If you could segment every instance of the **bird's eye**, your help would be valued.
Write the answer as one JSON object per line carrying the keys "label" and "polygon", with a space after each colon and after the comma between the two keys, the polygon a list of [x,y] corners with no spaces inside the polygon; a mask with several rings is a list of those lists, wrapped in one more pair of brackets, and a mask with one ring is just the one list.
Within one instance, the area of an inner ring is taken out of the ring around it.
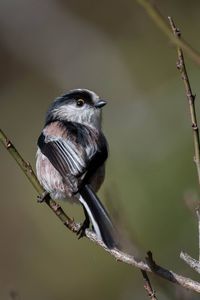
{"label": "bird's eye", "polygon": [[85,101],[82,99],[78,99],[77,102],[77,106],[81,107],[82,106],[84,105]]}

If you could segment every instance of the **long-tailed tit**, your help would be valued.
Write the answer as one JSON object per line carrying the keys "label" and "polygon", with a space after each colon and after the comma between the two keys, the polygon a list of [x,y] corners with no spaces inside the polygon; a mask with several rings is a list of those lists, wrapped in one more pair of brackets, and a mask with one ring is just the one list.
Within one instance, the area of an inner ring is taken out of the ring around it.
{"label": "long-tailed tit", "polygon": [[105,172],[105,162],[108,156],[108,147],[106,139],[101,130],[101,109],[107,102],[99,98],[94,92],[84,89],[76,89],[68,92],[54,101],[47,112],[44,128],[38,140],[38,147],[36,165],[37,175],[40,182],[53,199],[66,199],[70,201],[82,204],[86,218],[79,232],[80,237],[84,235],[85,229],[89,227],[91,221],[94,230],[99,238],[110,248],[114,248],[116,245],[114,230],[112,223],[105,209],[96,194],[104,180]]}

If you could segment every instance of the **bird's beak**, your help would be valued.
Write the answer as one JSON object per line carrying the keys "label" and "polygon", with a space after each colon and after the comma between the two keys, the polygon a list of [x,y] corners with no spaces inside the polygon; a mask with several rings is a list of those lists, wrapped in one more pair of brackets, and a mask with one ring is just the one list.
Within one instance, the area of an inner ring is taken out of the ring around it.
{"label": "bird's beak", "polygon": [[107,101],[102,99],[97,100],[99,101],[94,105],[96,108],[101,108],[107,104]]}

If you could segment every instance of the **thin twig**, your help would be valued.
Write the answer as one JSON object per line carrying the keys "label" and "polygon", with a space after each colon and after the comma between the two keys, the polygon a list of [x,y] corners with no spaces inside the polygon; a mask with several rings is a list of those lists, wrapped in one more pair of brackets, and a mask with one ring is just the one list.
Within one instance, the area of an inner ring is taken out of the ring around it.
{"label": "thin twig", "polygon": [[[193,132],[194,150],[194,163],[195,161],[198,177],[198,181],[200,185],[200,144],[199,131],[197,121],[195,103],[195,96],[192,92],[191,86],[189,80],[185,64],[184,57],[182,49],[178,46],[177,49],[178,60],[177,63],[177,68],[179,71],[181,75],[181,79],[183,80],[186,96],[188,100],[191,120]],[[191,256],[184,252],[180,252],[180,258],[184,260],[189,266],[199,273],[200,273],[200,220],[199,211],[197,208],[198,226],[199,249],[199,260],[194,260]],[[179,40],[181,36],[180,30],[176,27],[176,26],[172,18],[168,17],[174,36],[176,36]]]}
{"label": "thin twig", "polygon": [[[182,251],[180,254],[180,258],[183,260],[192,268],[197,272],[200,274],[200,257],[199,258],[199,260],[197,260],[193,258],[188,254],[187,253]],[[196,211],[198,222],[198,230],[199,246],[199,255],[200,255],[200,218],[199,207]]]}
{"label": "thin twig", "polygon": [[180,254],[180,258],[184,261],[193,269],[197,272],[200,273],[200,264],[198,260],[196,260],[186,253],[182,251]]}
{"label": "thin twig", "polygon": [[177,38],[177,36],[173,35],[167,23],[158,10],[149,0],[137,0],[138,3],[144,8],[147,13],[152,19],[155,23],[161,30],[165,35],[167,35],[170,40],[173,44],[178,46],[182,48],[192,60],[200,66],[200,53],[198,52],[189,45],[185,40],[181,38]]}
{"label": "thin twig", "polygon": [[[195,151],[194,157],[194,161],[196,165],[198,177],[199,185],[200,183],[200,146],[199,131],[197,121],[195,105],[195,96],[192,92],[191,86],[189,80],[184,60],[183,52],[181,48],[177,46],[177,56],[178,54],[177,69],[179,70],[184,84],[185,90],[189,105],[191,120],[193,133],[194,147],[194,153]],[[176,36],[179,40],[181,35],[180,31],[175,25],[171,17],[168,17],[174,36]]]}
{"label": "thin twig", "polygon": [[[152,272],[161,277],[171,282],[179,285],[183,287],[200,293],[200,283],[189,278],[179,275],[172,271],[166,269],[156,264],[153,259],[149,259],[148,263],[141,260],[136,259],[135,257],[117,249],[108,249],[102,241],[98,239],[95,233],[90,230],[86,230],[86,236],[87,238],[103,248],[106,251],[112,255],[117,260],[138,268],[147,272]],[[5,147],[16,161],[35,189],[41,196],[44,191],[37,179],[29,163],[26,163],[22,157],[11,142],[6,136],[0,128],[0,140]],[[60,206],[56,202],[51,199],[49,199],[45,202],[50,208],[57,216],[69,230],[73,232],[77,232],[80,227],[80,224],[75,223],[74,220],[67,216]]]}
{"label": "thin twig", "polygon": [[146,290],[147,294],[151,300],[157,300],[157,296],[156,298],[155,292],[152,287],[148,276],[146,271],[141,270],[142,276],[143,276],[144,284],[144,289]]}

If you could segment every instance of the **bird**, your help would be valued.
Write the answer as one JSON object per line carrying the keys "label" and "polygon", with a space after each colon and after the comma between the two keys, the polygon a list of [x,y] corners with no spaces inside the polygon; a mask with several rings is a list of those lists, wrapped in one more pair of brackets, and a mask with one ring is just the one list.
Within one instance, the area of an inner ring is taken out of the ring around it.
{"label": "bird", "polygon": [[55,200],[66,200],[72,203],[77,203],[82,205],[85,215],[85,219],[78,232],[79,238],[85,236],[85,231],[91,225],[98,238],[110,249],[117,247],[116,230],[108,213],[97,195],[97,193],[103,182],[105,177],[105,164],[108,157],[108,143],[102,131],[102,108],[106,105],[107,101],[101,98],[94,92],[87,89],[74,89],[67,92],[53,101],[46,114],[44,127],[38,139],[37,145],[36,162],[36,172],[39,181],[51,198]]}

